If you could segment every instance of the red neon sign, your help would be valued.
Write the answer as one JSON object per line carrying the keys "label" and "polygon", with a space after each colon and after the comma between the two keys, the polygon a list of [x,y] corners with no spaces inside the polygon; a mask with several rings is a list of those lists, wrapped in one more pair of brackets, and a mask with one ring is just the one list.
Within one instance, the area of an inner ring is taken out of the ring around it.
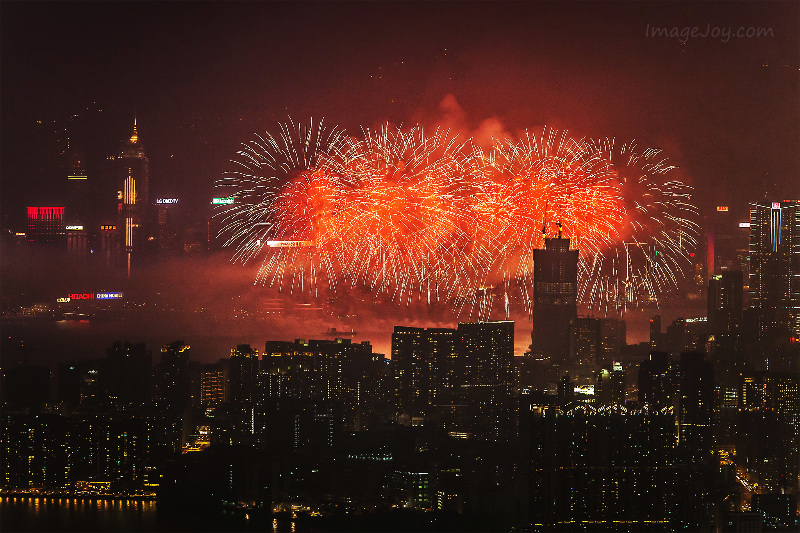
{"label": "red neon sign", "polygon": [[69,294],[68,297],[73,300],[78,299],[95,299],[95,293],[75,293],[73,294]]}

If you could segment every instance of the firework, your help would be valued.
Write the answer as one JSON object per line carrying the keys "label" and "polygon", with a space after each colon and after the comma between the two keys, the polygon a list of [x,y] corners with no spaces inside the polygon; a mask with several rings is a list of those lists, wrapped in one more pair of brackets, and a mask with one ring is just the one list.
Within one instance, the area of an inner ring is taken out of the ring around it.
{"label": "firework", "polygon": [[486,152],[440,129],[427,136],[420,125],[405,130],[387,124],[375,130],[365,129],[359,137],[348,137],[337,129],[283,124],[277,137],[267,134],[243,144],[234,163],[237,169],[224,175],[217,185],[235,202],[222,213],[226,245],[235,247],[234,261],[262,261],[255,282],[293,291],[336,290],[337,286],[360,287],[399,302],[452,302],[460,312],[486,318],[492,310],[498,287],[502,286],[507,313],[512,289],[521,292],[524,308],[531,310],[530,282],[533,250],[542,247],[544,235],[563,234],[580,253],[580,299],[590,306],[618,311],[635,302],[652,299],[675,285],[687,248],[694,245],[697,228],[687,186],[667,178],[672,169],[654,149],[638,153],[633,144],[616,146],[614,141],[586,141],[546,127],[538,136],[527,132],[520,139],[499,141]]}
{"label": "firework", "polygon": [[657,302],[661,295],[676,287],[682,271],[688,264],[687,250],[695,248],[699,227],[695,221],[698,212],[691,202],[691,187],[669,177],[675,168],[655,149],[638,150],[636,143],[618,144],[613,138],[591,142],[589,151],[609,163],[615,186],[619,189],[623,219],[618,227],[618,237],[579,265],[579,298],[593,307],[623,312],[628,306],[646,301]]}
{"label": "firework", "polygon": [[[315,171],[321,158],[335,153],[344,146],[346,138],[338,128],[326,129],[320,121],[315,127],[313,120],[309,126],[290,123],[280,125],[278,135],[264,134],[242,144],[233,163],[235,167],[218,180],[217,186],[225,196],[233,198],[233,203],[216,215],[222,219],[224,245],[236,248],[233,261],[245,263],[261,257],[262,263],[255,281],[289,291],[315,289],[324,282],[333,290],[337,279],[333,258],[317,250],[324,250],[328,234],[319,215],[329,210],[335,198],[333,190],[337,185],[335,179]],[[264,253],[276,243],[291,245],[275,247],[277,253]]]}

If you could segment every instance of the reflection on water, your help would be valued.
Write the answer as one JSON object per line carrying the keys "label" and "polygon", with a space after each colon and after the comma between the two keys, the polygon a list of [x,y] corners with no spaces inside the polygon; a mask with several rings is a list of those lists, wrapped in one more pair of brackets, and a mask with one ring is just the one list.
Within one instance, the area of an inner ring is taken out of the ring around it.
{"label": "reflection on water", "polygon": [[157,531],[162,530],[156,511],[156,503],[152,501],[136,501],[120,500],[112,501],[57,497],[5,497],[0,500],[0,516],[3,532],[18,531]]}
{"label": "reflection on water", "polygon": [[63,497],[17,497],[5,496],[0,498],[0,530],[4,533],[21,532],[84,531],[120,531],[152,532],[175,531],[272,531],[276,533],[295,532],[295,524],[287,519],[275,519],[270,515],[263,515],[241,512],[221,512],[215,515],[204,515],[193,512],[159,512],[156,501],[148,501],[118,499],[114,500],[97,500]]}

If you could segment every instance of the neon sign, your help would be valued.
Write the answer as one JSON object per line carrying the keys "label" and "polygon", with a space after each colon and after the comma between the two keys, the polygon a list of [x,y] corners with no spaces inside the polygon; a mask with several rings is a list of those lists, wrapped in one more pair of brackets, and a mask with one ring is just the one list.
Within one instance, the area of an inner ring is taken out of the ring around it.
{"label": "neon sign", "polygon": [[728,206],[717,206],[717,211],[720,212],[727,212],[728,210]]}
{"label": "neon sign", "polygon": [[101,231],[116,231],[117,227],[116,225],[101,225],[100,228]]}
{"label": "neon sign", "polygon": [[56,298],[56,302],[61,303],[66,303],[71,301],[71,298],[67,297]]}
{"label": "neon sign", "polygon": [[772,209],[780,209],[780,207],[781,207],[779,202],[773,202],[772,205]]}
{"label": "neon sign", "polygon": [[157,199],[156,202],[158,204],[177,204],[179,200],[176,198],[160,198],[162,199]]}
{"label": "neon sign", "polygon": [[67,225],[66,227],[65,225],[65,230],[72,231],[81,231],[84,229],[83,225]]}
{"label": "neon sign", "polygon": [[212,205],[230,205],[234,203],[234,198],[232,197],[223,197],[221,198],[212,198]]}
{"label": "neon sign", "polygon": [[69,294],[68,297],[69,298],[73,300],[87,299],[95,299],[95,294],[93,293],[72,293],[74,294]]}

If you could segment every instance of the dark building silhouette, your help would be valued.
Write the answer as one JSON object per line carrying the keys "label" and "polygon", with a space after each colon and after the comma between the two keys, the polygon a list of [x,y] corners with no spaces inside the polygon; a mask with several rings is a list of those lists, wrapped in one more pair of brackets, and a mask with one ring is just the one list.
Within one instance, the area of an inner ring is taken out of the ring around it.
{"label": "dark building silhouette", "polygon": [[190,397],[191,378],[189,365],[190,353],[190,347],[181,341],[176,341],[161,348],[159,400],[159,406],[169,411],[182,411],[189,405]]}
{"label": "dark building silhouette", "polygon": [[259,353],[248,344],[239,344],[236,348],[231,350],[229,378],[230,382],[229,389],[229,401],[247,403],[254,401],[259,363]]}
{"label": "dark building silhouette", "polygon": [[42,404],[50,399],[50,372],[48,368],[32,365],[20,365],[3,370],[3,397],[10,409],[19,409],[31,412],[37,412],[41,410]]}
{"label": "dark building silhouette", "polygon": [[107,357],[105,367],[105,375],[106,391],[111,402],[116,405],[135,404],[146,404],[152,399],[152,352],[146,349],[145,343],[134,344],[116,341],[107,351]]}
{"label": "dark building silhouette", "polygon": [[545,248],[534,251],[534,265],[532,325],[532,336],[531,353],[549,358],[553,364],[565,364],[569,356],[569,323],[577,318],[577,266],[579,251],[569,249],[570,239],[562,238],[559,234],[559,238],[545,238]]}
{"label": "dark building silhouette", "polygon": [[106,360],[102,359],[66,362],[59,365],[58,386],[58,399],[64,403],[68,411],[74,409],[92,409],[106,404],[108,398],[106,390],[105,373]]}
{"label": "dark building silhouette", "polygon": [[743,325],[744,287],[743,273],[739,271],[726,271],[721,274],[712,276],[709,281],[708,292],[708,298],[707,321],[708,333],[715,337],[715,344],[718,348],[729,351],[739,348]]}
{"label": "dark building silhouette", "polygon": [[662,329],[662,319],[661,315],[657,315],[650,318],[649,323],[649,341],[651,350],[659,351],[663,349],[662,344],[662,338],[663,334]]}
{"label": "dark building silhouette", "polygon": [[689,352],[680,354],[680,359],[677,365],[677,391],[679,435],[679,444],[686,457],[692,463],[706,463],[710,460],[713,447],[713,425],[715,406],[714,377],[713,363],[704,359],[704,354],[697,352]]}
{"label": "dark building silhouette", "polygon": [[676,395],[678,386],[676,373],[670,363],[668,354],[664,352],[651,352],[647,360],[640,362],[638,377],[638,400],[640,405],[648,405],[660,409],[677,405]]}

